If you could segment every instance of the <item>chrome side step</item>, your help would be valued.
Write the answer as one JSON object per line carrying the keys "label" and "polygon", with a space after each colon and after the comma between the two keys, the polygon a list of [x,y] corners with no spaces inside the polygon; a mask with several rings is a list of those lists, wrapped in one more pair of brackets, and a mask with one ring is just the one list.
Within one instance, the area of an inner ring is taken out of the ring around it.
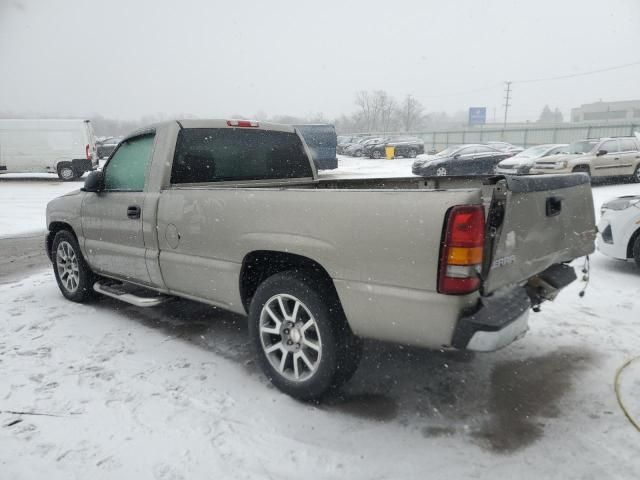
{"label": "chrome side step", "polygon": [[174,297],[160,294],[136,285],[126,284],[110,280],[101,280],[94,283],[93,288],[96,292],[139,307],[154,307],[173,299]]}

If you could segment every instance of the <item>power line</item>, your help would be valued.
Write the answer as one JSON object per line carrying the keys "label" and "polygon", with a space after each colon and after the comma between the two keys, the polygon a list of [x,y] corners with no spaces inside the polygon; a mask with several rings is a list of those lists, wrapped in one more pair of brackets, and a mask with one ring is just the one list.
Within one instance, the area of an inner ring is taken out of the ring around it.
{"label": "power line", "polygon": [[562,79],[571,78],[599,73],[616,70],[629,67],[634,66],[640,65],[640,61],[634,62],[600,69],[572,74],[569,74],[551,77],[532,79],[520,80],[516,80],[511,83],[530,83],[546,81],[558,80]]}
{"label": "power line", "polygon": [[465,91],[436,95],[420,95],[421,98],[436,98],[456,96],[462,95],[479,92],[483,91],[494,90],[502,85],[502,83],[498,83],[488,87],[484,87]]}

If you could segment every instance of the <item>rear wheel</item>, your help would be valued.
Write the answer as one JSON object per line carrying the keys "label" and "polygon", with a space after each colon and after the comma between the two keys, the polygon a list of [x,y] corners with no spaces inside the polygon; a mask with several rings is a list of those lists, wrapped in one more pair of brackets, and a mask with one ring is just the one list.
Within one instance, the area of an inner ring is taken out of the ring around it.
{"label": "rear wheel", "polygon": [[62,293],[69,300],[80,303],[84,303],[97,297],[97,293],[93,289],[93,284],[97,279],[95,274],[91,270],[83,257],[76,239],[72,233],[66,230],[61,230],[55,235],[52,247],[52,258],[55,278]]}
{"label": "rear wheel", "polygon": [[640,183],[640,163],[636,168],[632,177],[632,180],[636,183]]}
{"label": "rear wheel", "polygon": [[348,327],[344,314],[333,292],[310,272],[298,271],[286,271],[271,276],[259,286],[252,300],[249,311],[249,333],[257,353],[258,362],[266,375],[275,386],[288,395],[303,400],[319,399],[329,390],[338,387],[349,379],[357,369],[362,345]]}
{"label": "rear wheel", "polygon": [[417,156],[417,150],[413,149],[410,149],[408,152],[408,157],[411,158],[416,158]]}
{"label": "rear wheel", "polygon": [[71,181],[77,178],[77,173],[70,162],[63,162],[57,165],[57,173],[60,179],[64,181]]}

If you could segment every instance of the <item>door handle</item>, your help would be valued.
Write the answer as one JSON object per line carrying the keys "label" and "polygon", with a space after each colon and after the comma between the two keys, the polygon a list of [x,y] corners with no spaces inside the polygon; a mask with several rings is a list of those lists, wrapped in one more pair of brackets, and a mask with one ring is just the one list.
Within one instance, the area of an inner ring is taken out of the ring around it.
{"label": "door handle", "polygon": [[133,219],[139,219],[141,215],[141,209],[138,205],[132,205],[127,207],[127,217]]}
{"label": "door handle", "polygon": [[546,199],[546,216],[551,217],[556,216],[560,214],[562,209],[562,204],[563,196],[551,196]]}

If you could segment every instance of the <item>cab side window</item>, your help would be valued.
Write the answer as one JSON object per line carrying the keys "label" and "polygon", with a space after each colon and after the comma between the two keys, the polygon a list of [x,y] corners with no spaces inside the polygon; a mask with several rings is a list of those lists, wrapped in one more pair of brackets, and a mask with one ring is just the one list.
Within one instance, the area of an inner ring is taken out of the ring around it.
{"label": "cab side window", "polygon": [[119,146],[105,167],[104,182],[106,191],[142,191],[144,188],[146,172],[152,156],[154,139],[155,134],[145,134],[125,141]]}

